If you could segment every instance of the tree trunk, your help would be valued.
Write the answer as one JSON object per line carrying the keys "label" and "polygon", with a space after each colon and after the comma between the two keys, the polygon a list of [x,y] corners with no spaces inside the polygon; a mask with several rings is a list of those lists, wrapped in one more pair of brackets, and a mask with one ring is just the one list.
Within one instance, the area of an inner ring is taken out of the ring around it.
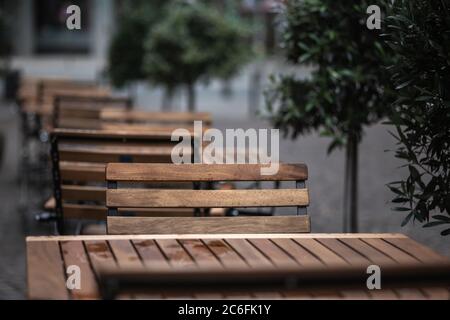
{"label": "tree trunk", "polygon": [[189,83],[187,86],[188,104],[188,111],[191,112],[195,112],[196,108],[196,97],[195,86],[193,83]]}
{"label": "tree trunk", "polygon": [[164,91],[161,103],[161,110],[165,112],[171,111],[172,110],[172,106],[174,94],[174,90],[167,88],[165,88]]}
{"label": "tree trunk", "polygon": [[357,217],[358,211],[358,138],[353,134],[349,134],[346,150],[346,164],[345,177],[344,200],[344,219],[343,223],[344,227],[344,232],[349,233],[358,233],[358,221]]}

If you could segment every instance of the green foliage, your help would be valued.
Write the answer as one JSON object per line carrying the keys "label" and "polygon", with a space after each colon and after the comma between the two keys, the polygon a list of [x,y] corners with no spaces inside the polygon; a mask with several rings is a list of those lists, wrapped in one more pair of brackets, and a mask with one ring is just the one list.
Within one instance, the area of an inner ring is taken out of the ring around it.
{"label": "green foliage", "polygon": [[[427,0],[396,0],[392,13],[387,19],[389,26],[387,33],[387,41],[398,56],[398,61],[389,68],[396,88],[398,98],[394,104],[395,112],[390,119],[397,129],[395,136],[399,144],[395,156],[406,162],[409,174],[404,180],[391,183],[389,187],[397,195],[393,202],[397,204],[396,210],[407,213],[404,224],[415,220],[429,227],[450,225],[450,0],[431,1]],[[441,235],[450,235],[450,228],[446,228]]]}
{"label": "green foliage", "polygon": [[362,0],[355,1],[317,0],[292,0],[286,2],[283,20],[283,45],[289,62],[295,64],[310,64],[314,69],[311,79],[302,80],[294,74],[273,76],[271,85],[266,92],[266,101],[272,122],[294,138],[298,135],[314,130],[319,130],[323,136],[332,137],[332,142],[329,151],[346,144],[350,136],[358,141],[361,139],[364,125],[369,125],[378,121],[388,113],[388,103],[390,96],[383,85],[388,80],[383,65],[390,55],[383,47],[378,30],[369,30],[366,26],[366,10],[369,5],[378,4],[383,8],[384,1]]}
{"label": "green foliage", "polygon": [[121,87],[132,81],[145,79],[145,75],[143,71],[144,41],[150,29],[162,15],[163,8],[170,1],[164,0],[154,0],[150,1],[138,0],[129,0],[123,2],[118,19],[118,29],[112,40],[109,52],[109,67],[108,72],[112,82],[116,86]]}
{"label": "green foliage", "polygon": [[235,74],[246,61],[249,56],[250,48],[248,41],[249,31],[237,20],[220,12],[212,7],[198,2],[191,4],[180,2],[176,2],[167,8],[167,13],[164,19],[160,20],[152,29],[146,40],[145,47],[146,51],[144,61],[144,67],[147,78],[152,82],[172,89],[182,85],[194,85],[198,80],[207,81],[213,77],[228,78]]}

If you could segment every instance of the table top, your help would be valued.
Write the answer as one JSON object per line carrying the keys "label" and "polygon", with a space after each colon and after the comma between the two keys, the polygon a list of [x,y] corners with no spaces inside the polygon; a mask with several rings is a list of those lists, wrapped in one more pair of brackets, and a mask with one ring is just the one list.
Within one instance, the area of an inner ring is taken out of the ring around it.
{"label": "table top", "polygon": [[[256,267],[287,267],[310,268],[315,266],[324,267],[363,266],[374,264],[379,266],[397,264],[418,264],[449,261],[449,259],[401,234],[330,234],[240,235],[205,235],[149,235],[127,236],[79,236],[33,237],[27,238],[28,293],[30,299],[96,299],[100,298],[97,280],[99,269],[111,267],[119,268],[142,267],[151,270],[177,267],[196,268],[218,268],[241,267],[245,269]],[[305,299],[323,298],[340,299],[345,298],[374,299],[450,299],[448,288],[406,288],[408,289],[358,290],[342,290],[313,291],[298,293],[241,293],[212,296],[207,298],[284,298]],[[69,265],[77,265],[81,271],[81,290],[68,290],[66,286],[67,276],[65,270]],[[174,298],[163,294],[145,298]],[[194,295],[182,298],[197,298],[202,296]],[[126,298],[143,298],[137,296]]]}

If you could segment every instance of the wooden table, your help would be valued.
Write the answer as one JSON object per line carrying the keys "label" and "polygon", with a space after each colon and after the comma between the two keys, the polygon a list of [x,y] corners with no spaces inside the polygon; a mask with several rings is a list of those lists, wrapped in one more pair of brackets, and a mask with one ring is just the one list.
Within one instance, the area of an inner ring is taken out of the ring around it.
{"label": "wooden table", "polygon": [[[400,264],[441,262],[450,260],[445,257],[403,235],[397,234],[303,234],[267,235],[156,235],[134,236],[76,236],[54,237],[27,237],[28,291],[30,299],[99,299],[97,276],[100,268],[113,266],[121,268],[143,266],[147,268],[198,267],[237,267],[248,268],[264,266],[281,267],[297,266],[301,268],[320,266],[336,267],[375,264],[381,266],[394,263]],[[341,291],[333,290],[303,293],[297,296],[288,295],[281,293],[254,293],[242,296],[230,295],[229,298],[325,298],[340,299],[344,298],[377,299],[449,299],[449,288],[439,288],[423,289],[409,288],[401,289],[363,291],[347,290]],[[71,265],[78,265],[81,270],[81,289],[69,291],[66,287],[66,277],[65,269]]]}

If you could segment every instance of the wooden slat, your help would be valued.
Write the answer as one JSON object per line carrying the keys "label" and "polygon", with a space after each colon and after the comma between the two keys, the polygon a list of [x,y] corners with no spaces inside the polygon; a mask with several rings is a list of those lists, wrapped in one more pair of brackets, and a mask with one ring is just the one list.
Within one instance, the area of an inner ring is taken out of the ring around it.
{"label": "wooden slat", "polygon": [[405,238],[403,239],[386,239],[386,241],[395,246],[407,252],[420,261],[425,263],[434,262],[445,261],[449,259],[435,252],[429,248],[409,238]]}
{"label": "wooden slat", "polygon": [[146,189],[117,189],[117,190],[107,190],[107,206],[117,208],[124,207],[147,208],[208,208],[223,207],[227,208],[246,207],[269,207],[273,206],[280,207],[307,206],[309,203],[308,189],[275,189],[253,190],[168,190]]}
{"label": "wooden slat", "polygon": [[141,258],[145,266],[149,268],[157,268],[155,269],[166,267],[170,267],[168,262],[158,247],[154,240],[134,240],[133,242],[135,247]]}
{"label": "wooden slat", "polygon": [[267,257],[275,266],[280,267],[293,267],[297,266],[296,260],[294,260],[272,242],[267,239],[250,239],[249,242],[251,243]]}
{"label": "wooden slat", "polygon": [[318,241],[324,245],[337,254],[345,260],[351,265],[362,266],[366,266],[370,265],[370,261],[362,255],[357,252],[336,239],[320,239],[316,241]]}
{"label": "wooden slat", "polygon": [[179,240],[180,243],[193,259],[200,268],[217,267],[221,266],[220,262],[216,258],[210,250],[199,240],[193,240],[186,239],[182,240]]}
{"label": "wooden slat", "polygon": [[381,239],[364,239],[364,241],[378,250],[382,252],[394,260],[399,263],[407,263],[411,264],[413,263],[417,263],[418,261],[410,255],[404,252],[383,240]]}
{"label": "wooden slat", "polygon": [[296,262],[302,266],[309,267],[323,267],[324,265],[319,259],[299,245],[291,239],[273,239],[271,240],[287,253],[294,258]]}
{"label": "wooden slat", "polygon": [[[59,156],[61,161],[71,161],[98,162],[102,163],[117,162],[123,161],[122,157],[126,156],[131,158],[133,162],[167,162],[171,160],[172,147],[154,146],[143,145],[134,147],[124,145],[120,146],[105,147],[84,145],[84,146],[59,147]],[[186,152],[190,155],[190,152]]]}
{"label": "wooden slat", "polygon": [[246,266],[245,262],[226,242],[221,239],[206,239],[202,240],[220,261],[224,268],[242,268]]}
{"label": "wooden slat", "polygon": [[102,187],[83,186],[69,185],[62,185],[61,190],[62,188],[62,200],[78,200],[93,201],[97,201],[106,202],[106,188]]}
{"label": "wooden slat", "polygon": [[308,177],[307,167],[303,164],[284,164],[280,163],[278,172],[273,175],[261,175],[261,168],[267,167],[267,165],[257,164],[229,164],[225,165],[205,164],[185,164],[176,166],[172,164],[109,164],[107,168],[107,179],[117,181],[166,181],[170,182],[197,181],[295,181],[306,180]]}
{"label": "wooden slat", "polygon": [[107,242],[108,241],[102,240],[87,240],[89,241],[84,241],[86,249],[92,265],[94,272],[98,275],[102,268],[111,268],[117,266],[116,262]]}
{"label": "wooden slat", "polygon": [[[176,239],[210,239],[214,240],[221,239],[240,239],[244,238],[251,239],[295,239],[318,239],[327,238],[350,239],[381,239],[402,238],[406,238],[406,236],[402,234],[389,233],[383,234],[332,234],[334,233],[327,234],[323,233],[313,234],[314,233],[302,234],[295,233],[287,234],[276,234],[272,233],[264,234],[252,234],[248,233],[236,234],[228,234],[177,234]],[[166,239],[173,239],[175,235],[171,234],[162,235],[160,234],[156,234],[148,235],[128,235],[78,236],[41,236],[37,237],[31,236],[27,237],[27,242],[56,241],[83,240],[83,241],[94,240],[127,239],[133,240]]]}
{"label": "wooden slat", "polygon": [[138,267],[142,265],[141,261],[131,242],[127,240],[109,240],[109,244],[114,255],[116,259],[117,263],[120,268]]}
{"label": "wooden slat", "polygon": [[195,267],[195,263],[189,255],[184,249],[178,242],[177,240],[173,239],[168,239],[164,240],[156,240],[158,245],[164,254],[167,258],[170,264],[175,267]]}
{"label": "wooden slat", "polygon": [[273,264],[258,250],[253,246],[245,239],[226,239],[227,244],[231,246],[246,262],[249,266],[254,268],[263,267],[273,267]]}
{"label": "wooden slat", "polygon": [[105,121],[118,121],[122,122],[126,121],[141,122],[174,123],[191,123],[191,124],[195,121],[202,121],[204,124],[209,125],[211,124],[211,117],[210,113],[204,113],[200,112],[196,113],[180,112],[153,112],[138,110],[119,110],[108,108],[106,108],[101,111],[101,119]]}
{"label": "wooden slat", "polygon": [[105,221],[107,214],[107,209],[105,206],[95,205],[71,204],[63,204],[63,213],[64,219],[81,219],[101,221]]}
{"label": "wooden slat", "polygon": [[302,233],[309,232],[310,228],[309,220],[309,216],[278,216],[274,217],[194,217],[190,218],[180,217],[171,218],[157,217],[140,218],[134,217],[107,217],[108,234],[174,234],[223,233],[227,234],[234,233],[242,233],[246,232],[253,233]]}
{"label": "wooden slat", "polygon": [[[73,138],[104,138],[121,139],[125,138],[132,139],[141,139],[159,141],[163,140],[166,141],[170,141],[173,132],[173,128],[167,127],[162,127],[158,130],[131,130],[129,131],[124,129],[120,130],[117,130],[118,126],[113,129],[92,130],[82,129],[66,129],[62,128],[54,129],[52,132],[53,135],[57,135],[58,137]],[[187,137],[191,137],[190,133]]]}
{"label": "wooden slat", "polygon": [[28,281],[28,295],[30,299],[69,299],[69,294],[66,285],[66,279],[63,261],[62,259],[58,242],[53,241],[51,242],[27,242],[27,259]]}
{"label": "wooden slat", "polygon": [[[266,267],[272,268],[274,265],[269,259],[251,244],[248,240],[242,239],[230,239],[226,240],[228,244],[236,250],[239,254],[247,263],[251,268]],[[253,296],[259,299],[277,299],[281,297],[280,293],[276,292],[252,292]]]}
{"label": "wooden slat", "polygon": [[322,262],[328,266],[333,267],[337,267],[342,266],[347,264],[344,259],[343,259],[335,253],[314,239],[295,239],[296,242],[318,257]]}
{"label": "wooden slat", "polygon": [[[102,205],[71,204],[63,203],[63,214],[65,219],[82,219],[102,221],[106,221],[107,213],[107,207]],[[132,214],[139,217],[192,217],[195,212],[191,209],[177,208],[173,209],[157,208],[140,209],[132,208],[123,208],[119,210],[119,214],[126,216]]]}
{"label": "wooden slat", "polygon": [[60,243],[66,267],[68,267],[72,265],[80,267],[80,279],[81,285],[80,289],[71,290],[71,294],[74,299],[99,299],[99,292],[96,280],[90,265],[88,257],[85,251],[84,246],[82,241],[64,241]]}
{"label": "wooden slat", "polygon": [[87,182],[91,181],[94,182],[98,182],[105,181],[105,164],[90,163],[74,162],[68,162],[60,161],[60,172],[62,181],[72,181]]}
{"label": "wooden slat", "polygon": [[378,265],[389,264],[393,263],[394,260],[380,251],[371,246],[365,242],[359,239],[349,238],[339,240],[343,242],[366,257],[372,262]]}

